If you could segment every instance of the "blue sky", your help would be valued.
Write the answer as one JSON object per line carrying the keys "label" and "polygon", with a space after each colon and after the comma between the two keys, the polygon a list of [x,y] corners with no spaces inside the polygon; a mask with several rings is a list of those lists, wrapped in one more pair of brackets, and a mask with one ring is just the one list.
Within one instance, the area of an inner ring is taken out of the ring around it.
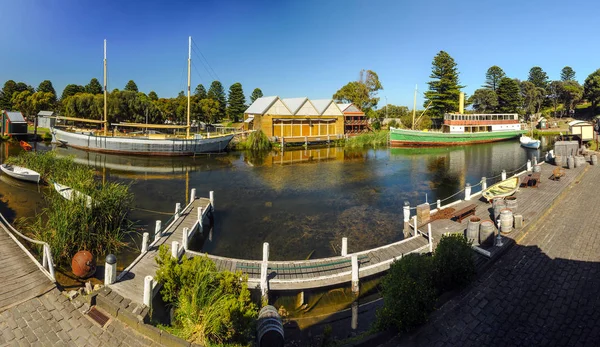
{"label": "blue sky", "polygon": [[419,85],[418,105],[422,105],[434,55],[441,50],[447,51],[457,62],[464,91],[470,94],[484,83],[485,70],[494,64],[502,67],[509,77],[525,79],[531,66],[541,66],[552,79],[559,79],[560,69],[566,65],[573,67],[580,82],[600,66],[600,46],[595,43],[598,28],[593,16],[600,8],[595,1],[512,0],[498,1],[479,0],[475,1],[310,1],[149,1],[0,0],[0,51],[0,83],[12,78],[36,86],[44,79],[51,79],[59,95],[67,83],[87,84],[93,76],[102,81],[102,41],[108,39],[109,89],[122,88],[132,78],[143,92],[156,91],[160,97],[173,97],[186,86],[187,38],[190,34],[214,72],[208,73],[196,53],[193,54],[192,89],[200,82],[208,88],[215,73],[227,90],[233,82],[241,82],[247,98],[255,87],[261,88],[265,95],[288,97],[330,98],[341,86],[357,78],[360,69],[371,69],[378,73],[384,88],[380,93],[380,107],[386,102],[411,106],[415,84]]}

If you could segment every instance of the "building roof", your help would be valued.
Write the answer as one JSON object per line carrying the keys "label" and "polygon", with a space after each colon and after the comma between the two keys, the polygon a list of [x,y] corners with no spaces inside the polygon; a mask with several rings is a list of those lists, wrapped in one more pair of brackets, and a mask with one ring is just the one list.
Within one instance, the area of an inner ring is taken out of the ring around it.
{"label": "building roof", "polygon": [[21,112],[15,111],[5,111],[6,114],[11,123],[26,123],[26,122]]}
{"label": "building roof", "polygon": [[54,115],[54,111],[41,111],[36,115],[41,116],[52,116]]}
{"label": "building roof", "polygon": [[353,104],[351,103],[337,103],[338,106],[343,113],[348,107],[349,107]]}
{"label": "building roof", "polygon": [[277,96],[269,96],[267,97],[262,97],[255,100],[245,112],[245,113],[250,114],[263,114],[280,98]]}
{"label": "building roof", "polygon": [[319,99],[317,100],[311,100],[312,103],[316,109],[318,113],[322,115],[327,108],[333,101],[332,99]]}
{"label": "building roof", "polygon": [[300,108],[308,99],[307,97],[302,97],[300,98],[287,98],[281,99],[282,101],[294,115],[297,113]]}
{"label": "building roof", "polygon": [[580,120],[574,120],[568,123],[569,126],[578,125],[587,125],[592,126],[592,124],[588,122]]}

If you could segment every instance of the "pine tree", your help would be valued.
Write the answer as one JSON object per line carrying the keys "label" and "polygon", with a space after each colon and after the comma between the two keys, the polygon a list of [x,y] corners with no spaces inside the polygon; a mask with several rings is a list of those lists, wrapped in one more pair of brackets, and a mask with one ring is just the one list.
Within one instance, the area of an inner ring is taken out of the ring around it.
{"label": "pine tree", "polygon": [[486,82],[483,87],[489,89],[490,89],[495,92],[497,90],[499,82],[502,78],[506,77],[506,76],[504,72],[500,67],[494,65],[487,70],[486,75]]}
{"label": "pine tree", "polygon": [[53,94],[51,99],[53,103],[55,103],[57,99],[56,91],[55,90],[51,81],[49,80],[43,80],[39,85],[37,89],[37,92],[44,92]]}
{"label": "pine tree", "polygon": [[531,68],[529,72],[528,81],[532,83],[537,87],[542,88],[545,90],[547,89],[549,83],[547,74],[543,71],[541,67],[536,66],[536,67]]}
{"label": "pine tree", "polygon": [[500,112],[505,113],[517,113],[523,101],[521,94],[519,83],[517,80],[505,77],[499,81],[497,92],[498,98],[498,108]]}
{"label": "pine tree", "polygon": [[97,94],[102,94],[103,90],[102,86],[96,78],[92,78],[89,83],[89,84],[85,86],[85,92],[88,93],[96,95]]}
{"label": "pine tree", "polygon": [[124,89],[126,91],[132,91],[137,92],[139,91],[137,86],[135,82],[133,80],[129,80]]}
{"label": "pine tree", "polygon": [[565,82],[568,81],[575,81],[575,71],[569,66],[565,66],[561,71],[561,81]]}
{"label": "pine tree", "polygon": [[241,83],[237,82],[230,86],[229,91],[228,98],[227,115],[232,121],[237,122],[243,117],[244,112],[246,108],[245,102],[245,98],[242,87]]}
{"label": "pine tree", "polygon": [[207,97],[207,93],[205,88],[202,84],[198,84],[198,85],[195,90],[194,95],[198,97],[199,100],[206,99]]}
{"label": "pine tree", "polygon": [[218,113],[211,117],[211,119],[220,119],[226,115],[226,95],[224,89],[222,85],[219,81],[212,81],[211,85],[207,94],[207,98],[218,101]]}
{"label": "pine tree", "polygon": [[250,98],[250,102],[252,103],[257,99],[263,97],[263,93],[261,89],[259,88],[255,88],[252,93]]}
{"label": "pine tree", "polygon": [[456,112],[458,109],[460,89],[464,87],[459,84],[459,78],[457,69],[457,65],[452,57],[444,51],[440,51],[434,58],[432,65],[432,72],[430,76],[433,80],[429,82],[429,90],[425,92],[425,101],[424,106],[426,106],[431,102],[430,111],[434,116],[441,117],[448,112]]}

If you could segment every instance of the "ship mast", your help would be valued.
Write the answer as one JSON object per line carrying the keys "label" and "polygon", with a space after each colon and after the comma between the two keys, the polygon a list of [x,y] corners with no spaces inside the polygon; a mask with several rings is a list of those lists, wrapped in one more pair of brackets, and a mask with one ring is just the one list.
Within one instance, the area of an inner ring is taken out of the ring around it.
{"label": "ship mast", "polygon": [[190,108],[191,86],[191,46],[192,40],[191,36],[189,36],[189,40],[188,59],[188,75],[187,96],[187,119],[186,134],[186,138],[190,138]]}
{"label": "ship mast", "polygon": [[415,88],[414,97],[413,107],[412,124],[411,129],[413,130],[415,129],[415,125],[416,107],[417,89],[418,88],[416,84]]}
{"label": "ship mast", "polygon": [[104,58],[103,62],[104,72],[104,77],[103,81],[104,85],[104,136],[107,136],[108,121],[107,120],[107,67],[106,38],[104,41]]}

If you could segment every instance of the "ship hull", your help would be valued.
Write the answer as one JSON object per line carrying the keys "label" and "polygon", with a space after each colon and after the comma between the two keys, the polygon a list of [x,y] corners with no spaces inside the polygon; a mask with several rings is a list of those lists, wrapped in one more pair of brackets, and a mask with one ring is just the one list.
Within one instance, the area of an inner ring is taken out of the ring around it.
{"label": "ship hull", "polygon": [[224,151],[227,146],[233,137],[233,134],[201,139],[159,139],[137,138],[105,136],[97,136],[87,132],[77,133],[69,132],[56,128],[52,128],[53,141],[71,147],[95,152],[136,155],[161,156],[186,156],[193,155],[197,153],[211,153]]}
{"label": "ship hull", "polygon": [[525,132],[520,130],[512,131],[480,132],[470,133],[452,133],[432,132],[418,131],[399,129],[390,129],[390,142],[391,146],[447,146],[486,143],[508,140],[521,136],[520,135]]}

